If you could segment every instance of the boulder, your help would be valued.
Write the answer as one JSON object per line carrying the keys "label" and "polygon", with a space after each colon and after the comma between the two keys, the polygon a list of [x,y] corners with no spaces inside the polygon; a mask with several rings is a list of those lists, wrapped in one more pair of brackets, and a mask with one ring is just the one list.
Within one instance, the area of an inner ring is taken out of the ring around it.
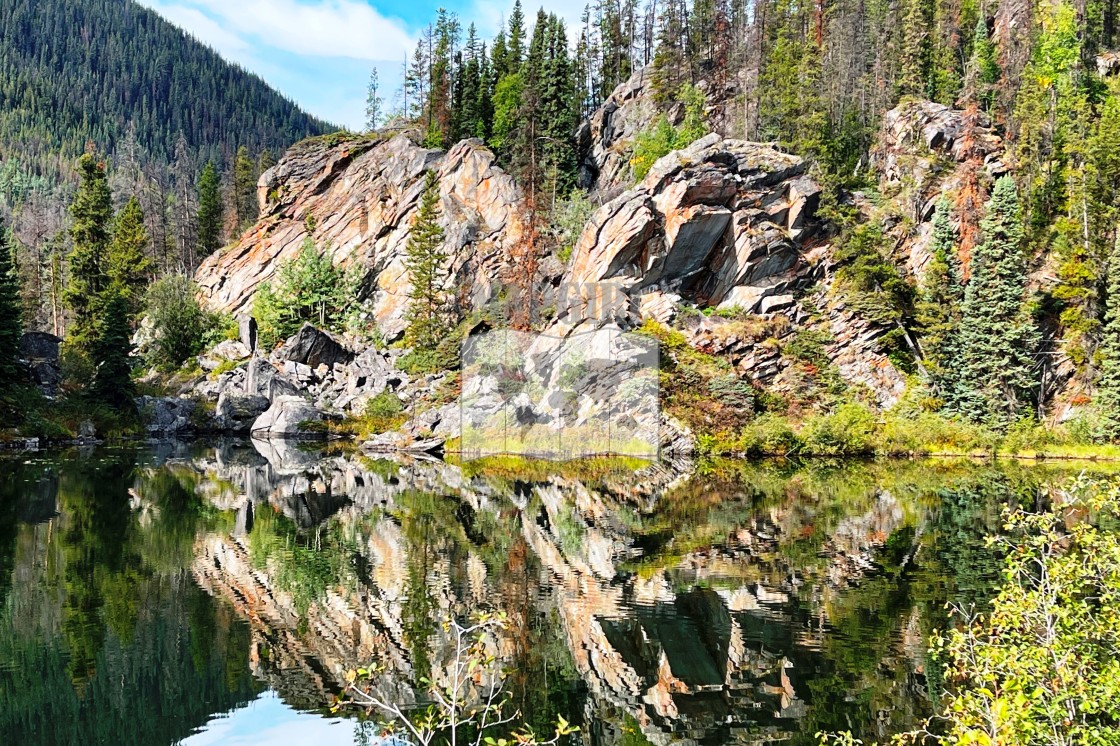
{"label": "boulder", "polygon": [[263,396],[271,402],[282,396],[295,396],[299,394],[300,388],[297,383],[289,379],[274,365],[266,359],[256,357],[251,359],[246,367],[246,376],[242,393]]}
{"label": "boulder", "polygon": [[311,370],[325,364],[329,369],[336,364],[345,364],[353,360],[354,354],[331,334],[308,324],[304,324],[299,331],[285,342],[273,355],[276,359],[306,366]]}
{"label": "boulder", "polygon": [[25,332],[21,338],[20,349],[20,357],[27,369],[32,382],[49,398],[56,396],[62,381],[62,374],[60,360],[60,352],[61,338],[44,332]]}
{"label": "boulder", "polygon": [[325,437],[325,431],[314,426],[318,423],[323,423],[334,418],[299,396],[284,395],[274,398],[269,408],[258,417],[251,426],[251,431],[254,437],[265,437],[303,439],[316,439]]}
{"label": "boulder", "polygon": [[212,348],[198,358],[199,366],[205,371],[212,371],[230,362],[240,362],[250,357],[250,350],[238,340],[225,340]]}
{"label": "boulder", "polygon": [[138,408],[145,422],[145,430],[151,437],[178,437],[193,434],[196,429],[194,417],[198,404],[190,398],[141,396],[137,401]]}
{"label": "boulder", "polygon": [[269,400],[261,395],[228,393],[223,392],[218,398],[214,418],[214,429],[234,433],[249,433],[254,423],[270,406]]}
{"label": "boulder", "polygon": [[820,188],[807,174],[804,160],[763,144],[723,139],[711,133],[683,150],[671,153],[656,162],[642,183],[598,209],[576,243],[566,284],[579,289],[607,282],[622,288],[635,297],[664,293],[700,305],[716,306],[731,300],[748,312],[763,312],[763,301],[773,295],[787,295],[791,286],[807,279],[810,268],[804,257],[804,245],[818,229],[812,217],[820,199]]}
{"label": "boulder", "polygon": [[405,133],[390,138],[364,135],[305,141],[292,147],[276,166],[262,174],[258,186],[263,205],[259,221],[234,244],[204,259],[194,276],[210,308],[234,314],[246,314],[257,287],[274,277],[282,263],[296,256],[308,235],[308,215],[318,218],[310,237],[320,246],[327,246],[330,259],[338,266],[360,266],[363,276],[363,301],[387,340],[395,339],[404,330],[410,285],[404,261],[411,224],[418,209],[425,175],[430,169],[439,176],[441,223],[445,231],[444,250],[448,257],[449,288],[461,289],[476,307],[488,303],[498,291],[496,279],[513,266],[512,250],[522,240],[523,195],[513,178],[495,165],[495,157],[480,140],[463,140],[445,152],[418,147]]}

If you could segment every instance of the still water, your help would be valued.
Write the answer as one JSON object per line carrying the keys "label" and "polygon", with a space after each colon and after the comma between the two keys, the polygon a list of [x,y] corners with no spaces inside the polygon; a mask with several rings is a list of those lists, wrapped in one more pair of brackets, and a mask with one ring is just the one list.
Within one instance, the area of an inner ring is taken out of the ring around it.
{"label": "still water", "polygon": [[0,460],[0,744],[332,746],[378,742],[374,725],[328,710],[348,668],[378,665],[378,688],[411,700],[416,681],[448,663],[446,621],[489,609],[508,617],[499,647],[514,702],[542,734],[559,714],[581,727],[573,744],[814,743],[816,731],[843,729],[872,740],[907,728],[932,711],[941,670],[925,653],[929,633],[950,623],[950,606],[984,605],[998,578],[999,559],[982,539],[998,530],[1005,506],[1035,503],[1078,471],[1078,467],[909,461],[833,464],[718,463],[690,476],[631,462],[552,465],[496,460],[456,466],[441,462],[377,460],[248,441],[14,456]]}

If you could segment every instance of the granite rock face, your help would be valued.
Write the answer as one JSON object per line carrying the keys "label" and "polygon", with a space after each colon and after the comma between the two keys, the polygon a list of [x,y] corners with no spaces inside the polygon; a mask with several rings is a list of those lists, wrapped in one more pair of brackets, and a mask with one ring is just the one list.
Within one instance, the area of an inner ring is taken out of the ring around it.
{"label": "granite rock face", "polygon": [[807,174],[804,160],[762,144],[722,139],[714,133],[660,159],[641,183],[600,208],[583,232],[575,248],[567,280],[576,286],[606,282],[618,284],[633,297],[652,292],[668,292],[701,306],[735,306],[752,313],[776,309],[771,297],[787,295],[810,270],[804,259],[806,243],[818,229],[812,218],[821,190]]}
{"label": "granite rock face", "polygon": [[295,257],[308,234],[336,265],[360,267],[363,299],[388,339],[401,333],[409,286],[403,259],[411,224],[418,209],[425,173],[433,169],[439,177],[441,217],[451,268],[450,288],[480,306],[496,292],[495,281],[508,266],[509,252],[522,237],[522,193],[510,176],[494,165],[495,156],[478,140],[463,140],[446,152],[420,148],[403,134],[385,140],[374,136],[351,136],[306,141],[293,147],[276,166],[261,175],[258,187],[262,218],[233,245],[206,258],[195,274],[210,307],[234,313],[248,310],[257,287],[274,277],[282,261]]}

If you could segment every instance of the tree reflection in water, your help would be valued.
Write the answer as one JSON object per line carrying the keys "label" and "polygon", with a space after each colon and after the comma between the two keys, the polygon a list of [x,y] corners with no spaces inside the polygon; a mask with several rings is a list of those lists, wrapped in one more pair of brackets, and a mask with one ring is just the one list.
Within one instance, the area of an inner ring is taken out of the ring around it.
{"label": "tree reflection in water", "polygon": [[813,743],[817,730],[850,729],[863,738],[882,738],[929,714],[942,677],[925,653],[928,633],[949,624],[946,603],[984,605],[996,586],[999,559],[981,539],[998,529],[1003,506],[1036,500],[1045,486],[1069,475],[1060,468],[909,462],[826,464],[721,463],[688,477],[637,462],[589,462],[545,465],[498,458],[461,468],[441,462],[397,462],[301,451],[276,442],[170,449],[166,452],[113,450],[5,460],[0,474],[0,742],[175,744],[216,714],[237,708],[268,687],[297,709],[322,710],[342,687],[347,669],[378,665],[377,693],[407,707],[423,700],[422,680],[444,677],[451,649],[441,618],[467,619],[480,610],[503,612],[508,623],[497,646],[513,701],[535,731],[547,733],[559,715],[581,727],[581,740],[603,744],[771,742]]}

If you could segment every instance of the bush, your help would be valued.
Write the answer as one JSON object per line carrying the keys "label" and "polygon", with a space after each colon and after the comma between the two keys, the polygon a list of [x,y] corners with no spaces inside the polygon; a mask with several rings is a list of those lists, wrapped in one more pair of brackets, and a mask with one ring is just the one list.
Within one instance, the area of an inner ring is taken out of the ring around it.
{"label": "bush", "polygon": [[361,417],[360,436],[365,437],[397,429],[405,422],[404,409],[403,403],[397,395],[389,389],[385,389],[367,402]]}
{"label": "bush", "polygon": [[707,131],[704,118],[706,103],[706,99],[702,91],[691,85],[686,85],[681,90],[679,96],[685,108],[684,120],[680,127],[674,127],[664,115],[658,117],[651,126],[637,135],[634,142],[631,161],[631,165],[635,179],[640,180],[645,177],[657,160],[673,151],[684,148],[705,135]]}
{"label": "bush", "polygon": [[842,404],[832,413],[813,417],[806,422],[800,434],[803,452],[810,455],[837,456],[869,455],[875,453],[879,432],[879,424],[877,414],[861,403],[850,402]]}
{"label": "bush", "polygon": [[584,192],[577,190],[558,204],[552,214],[550,230],[556,242],[558,256],[565,264],[569,261],[582,232],[595,210],[595,206]]}
{"label": "bush", "polygon": [[175,370],[181,367],[185,361],[201,352],[207,345],[215,331],[223,335],[228,324],[223,317],[206,312],[199,303],[197,286],[190,278],[180,275],[173,275],[157,281],[149,288],[146,298],[146,315],[152,326],[152,342],[148,350],[149,363],[163,370]]}
{"label": "bush", "polygon": [[800,449],[800,440],[791,427],[786,417],[772,413],[766,413],[758,417],[744,428],[741,439],[741,448],[747,456],[788,455],[795,453]]}

